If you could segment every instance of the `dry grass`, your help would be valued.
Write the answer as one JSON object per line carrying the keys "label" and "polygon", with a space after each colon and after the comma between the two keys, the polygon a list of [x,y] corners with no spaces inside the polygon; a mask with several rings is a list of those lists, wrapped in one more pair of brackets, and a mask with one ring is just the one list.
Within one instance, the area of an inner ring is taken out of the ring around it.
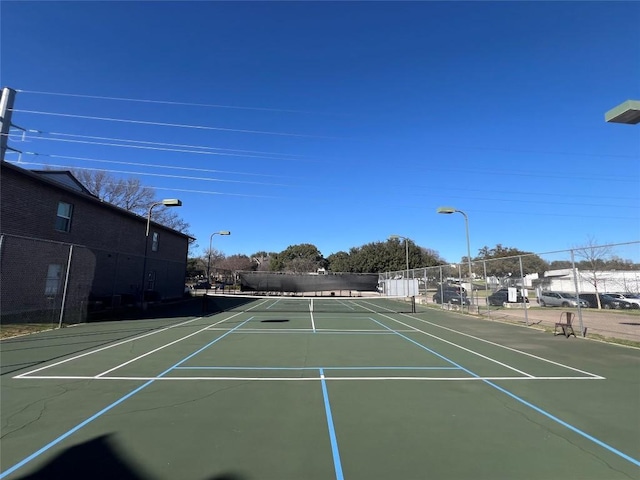
{"label": "dry grass", "polygon": [[4,325],[0,326],[0,339],[5,339],[20,336],[26,335],[43,331],[48,330],[54,329],[56,327],[52,324],[48,323],[46,324],[16,324]]}

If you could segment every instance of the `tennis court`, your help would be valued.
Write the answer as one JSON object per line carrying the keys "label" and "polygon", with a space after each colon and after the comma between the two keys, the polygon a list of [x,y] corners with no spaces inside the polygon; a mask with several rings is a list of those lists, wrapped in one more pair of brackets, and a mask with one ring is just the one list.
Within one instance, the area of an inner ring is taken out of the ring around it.
{"label": "tennis court", "polygon": [[258,480],[393,479],[640,479],[640,352],[636,349],[581,339],[558,337],[531,328],[476,319],[453,312],[417,307],[388,299],[348,298],[216,298],[215,303],[223,312],[85,325],[2,341],[2,478],[73,478]]}

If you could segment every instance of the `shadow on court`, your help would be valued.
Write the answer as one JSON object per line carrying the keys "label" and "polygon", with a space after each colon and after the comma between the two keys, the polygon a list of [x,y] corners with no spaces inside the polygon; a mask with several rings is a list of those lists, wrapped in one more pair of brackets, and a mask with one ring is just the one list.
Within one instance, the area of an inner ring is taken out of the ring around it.
{"label": "shadow on court", "polygon": [[167,305],[159,305],[146,312],[138,311],[136,317],[97,322],[76,325],[61,329],[49,330],[29,335],[2,340],[0,352],[0,375],[12,374],[24,369],[60,359],[66,356],[79,354],[156,330],[170,326],[190,318],[202,316],[202,299],[188,299],[187,300]]}
{"label": "shadow on court", "polygon": [[[104,435],[67,449],[41,468],[30,475],[18,477],[22,480],[48,480],[52,479],[83,480],[89,479],[98,480],[154,480],[154,477],[140,471],[120,453],[113,435]],[[225,473],[202,480],[250,480],[248,477],[233,473]]]}

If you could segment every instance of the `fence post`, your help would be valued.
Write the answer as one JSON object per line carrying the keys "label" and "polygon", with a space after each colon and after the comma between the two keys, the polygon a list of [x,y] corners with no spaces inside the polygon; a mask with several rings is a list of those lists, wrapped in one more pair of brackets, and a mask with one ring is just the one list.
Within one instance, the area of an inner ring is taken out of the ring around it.
{"label": "fence post", "polygon": [[[576,295],[577,300],[577,305],[578,315],[580,327],[580,332],[584,338],[585,335],[585,330],[583,326],[582,310],[580,304],[580,299],[579,294],[580,294],[576,270],[574,254],[574,250],[572,249],[570,250],[571,254],[572,270]],[[596,295],[598,295],[597,290],[596,291]]]}
{"label": "fence post", "polygon": [[483,266],[483,270],[485,281],[485,302],[487,310],[489,317],[491,317],[491,306],[489,305],[488,296],[490,295],[488,279],[487,275],[486,260],[482,260]]}
{"label": "fence post", "polygon": [[68,260],[66,272],[65,277],[65,281],[63,290],[63,294],[58,328],[62,328],[63,318],[65,309],[65,305],[68,287],[69,278],[72,258],[73,250],[73,244],[71,244],[69,250]]}
{"label": "fence post", "polygon": [[[526,300],[524,296],[524,277],[523,268],[522,257],[520,254],[519,256],[520,275],[521,277],[521,291],[523,298],[523,307],[525,315],[525,322],[527,326],[529,326],[528,315],[527,309]],[[516,298],[517,296],[517,287],[516,289]]]}

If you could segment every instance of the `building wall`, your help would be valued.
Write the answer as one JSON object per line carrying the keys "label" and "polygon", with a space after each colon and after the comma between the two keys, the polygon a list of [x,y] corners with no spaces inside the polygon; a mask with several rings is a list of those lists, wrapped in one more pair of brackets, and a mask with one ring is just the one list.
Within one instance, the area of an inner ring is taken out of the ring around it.
{"label": "building wall", "polygon": [[[594,272],[576,269],[577,273],[578,286],[580,293],[595,293],[596,289],[593,283],[597,283],[599,293],[617,293],[619,292],[640,293],[640,271],[608,271],[596,272],[596,280],[594,281]],[[575,285],[572,270],[568,269],[565,271],[555,271],[545,272],[545,276],[541,285],[543,290],[552,291],[571,292],[575,292]]]}
{"label": "building wall", "polygon": [[[143,279],[146,219],[55,183],[38,178],[34,174],[3,163],[0,190],[0,231],[2,235],[1,268],[1,298],[3,314],[9,311],[36,311],[61,302],[60,298],[45,295],[49,264],[64,265],[64,274],[71,256],[68,280],[71,284],[65,299],[86,309],[91,297],[119,295],[138,296]],[[148,239],[146,276],[156,280],[148,286],[159,292],[160,298],[174,298],[183,296],[189,237],[162,226],[152,223]],[[60,201],[73,205],[70,232],[60,232],[55,229],[58,205]],[[151,246],[153,232],[159,233],[159,250],[154,252]],[[70,255],[70,245],[75,246]]]}

